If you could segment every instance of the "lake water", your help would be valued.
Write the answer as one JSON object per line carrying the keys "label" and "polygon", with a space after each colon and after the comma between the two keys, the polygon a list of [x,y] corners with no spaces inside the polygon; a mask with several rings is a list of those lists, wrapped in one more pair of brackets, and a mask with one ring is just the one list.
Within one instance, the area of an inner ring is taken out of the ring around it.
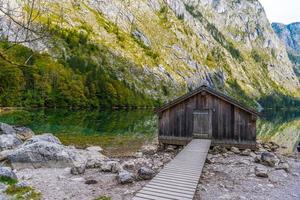
{"label": "lake water", "polygon": [[[75,111],[56,109],[35,109],[31,110],[19,110],[0,113],[0,122],[11,124],[26,126],[30,127],[35,133],[52,133],[58,137],[64,144],[83,148],[92,145],[98,145],[104,148],[107,154],[114,156],[130,155],[138,150],[144,144],[152,141],[156,137],[157,131],[157,118],[152,110],[129,110]],[[287,147],[282,149],[283,153],[288,153],[292,152],[300,138],[300,111],[283,110],[277,111],[271,110],[267,110],[257,124],[257,130],[258,138],[267,141],[273,141],[281,145]]]}
{"label": "lake water", "polygon": [[116,156],[125,155],[129,155],[138,150],[144,143],[151,142],[157,132],[156,121],[156,117],[152,110],[122,110],[82,111],[75,111],[56,109],[34,109],[32,110],[19,110],[0,113],[0,122],[4,122],[10,124],[30,127],[36,134],[45,133],[52,133],[60,139],[65,144],[83,148],[92,145],[98,145],[105,149],[107,154]]}

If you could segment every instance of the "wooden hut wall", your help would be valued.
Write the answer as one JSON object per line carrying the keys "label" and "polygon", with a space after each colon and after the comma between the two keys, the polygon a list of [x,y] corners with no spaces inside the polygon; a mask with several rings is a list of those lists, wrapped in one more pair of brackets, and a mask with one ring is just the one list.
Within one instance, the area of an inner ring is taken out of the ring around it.
{"label": "wooden hut wall", "polygon": [[217,97],[208,93],[203,94],[198,94],[189,98],[186,100],[162,112],[159,121],[159,136],[162,138],[179,138],[183,139],[188,140],[192,138],[193,130],[193,114],[194,110],[208,109],[212,109],[212,133],[213,139],[225,142],[227,141],[225,140],[238,142],[252,140],[256,141],[255,140],[256,136],[255,121],[252,116],[252,114],[240,109],[232,104]]}

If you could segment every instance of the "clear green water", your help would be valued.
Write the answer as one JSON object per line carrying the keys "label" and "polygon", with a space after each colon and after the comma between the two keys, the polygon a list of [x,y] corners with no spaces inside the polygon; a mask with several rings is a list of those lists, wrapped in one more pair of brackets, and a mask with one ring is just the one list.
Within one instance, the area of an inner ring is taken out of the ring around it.
{"label": "clear green water", "polygon": [[[156,116],[152,110],[124,110],[78,111],[74,111],[58,109],[34,109],[30,110],[19,110],[0,113],[0,121],[5,123],[26,126],[30,127],[35,133],[52,133],[58,137],[65,145],[73,145],[83,148],[92,145],[98,145],[105,149],[107,154],[117,156],[126,155],[130,155],[135,152],[144,144],[152,141],[155,137],[157,133],[157,120]],[[300,111],[290,110],[266,110],[263,114],[262,118],[258,120],[257,127],[258,138],[265,141],[273,141],[281,145],[286,147],[281,150],[285,153],[291,153],[299,140],[300,136]]]}
{"label": "clear green water", "polygon": [[84,148],[84,147],[92,145],[98,145],[105,149],[107,154],[116,156],[121,155],[129,155],[135,152],[145,143],[152,141],[152,140],[157,132],[156,121],[156,117],[152,110],[114,110],[88,111],[84,110],[80,111],[74,111],[58,109],[35,109],[31,110],[19,110],[0,113],[0,121],[10,124],[30,127],[36,134],[45,133],[52,133],[58,137],[65,145],[73,145]]}

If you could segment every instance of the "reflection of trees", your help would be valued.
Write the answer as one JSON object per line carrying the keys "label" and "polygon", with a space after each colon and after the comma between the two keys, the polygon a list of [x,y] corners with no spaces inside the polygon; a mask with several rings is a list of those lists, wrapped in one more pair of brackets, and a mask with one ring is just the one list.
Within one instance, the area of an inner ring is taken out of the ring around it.
{"label": "reflection of trees", "polygon": [[0,120],[8,122],[12,124],[16,124],[29,126],[37,132],[51,132],[57,134],[63,133],[72,134],[82,134],[86,135],[97,134],[121,135],[132,134],[138,134],[142,135],[147,134],[153,134],[156,129],[155,117],[153,112],[149,110],[117,110],[85,111],[74,111],[59,109],[36,109],[38,110],[21,111],[11,114],[0,116]]}
{"label": "reflection of trees", "polygon": [[278,124],[283,123],[284,123],[295,120],[296,119],[300,118],[300,110],[294,109],[282,108],[284,109],[267,109],[262,112],[262,119],[267,121],[270,122]]}

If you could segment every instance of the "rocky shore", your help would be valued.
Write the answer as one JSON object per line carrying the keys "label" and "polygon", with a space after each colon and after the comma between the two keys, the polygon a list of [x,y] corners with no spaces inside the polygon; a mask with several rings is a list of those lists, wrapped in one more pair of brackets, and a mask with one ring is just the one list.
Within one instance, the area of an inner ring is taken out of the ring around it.
{"label": "rocky shore", "polygon": [[[152,145],[143,146],[134,156],[129,157],[111,158],[104,155],[101,147],[94,146],[83,149],[63,145],[56,137],[48,133],[37,135],[28,128],[11,126],[0,122],[0,199],[79,199],[95,199],[102,200],[109,199],[122,200],[131,199],[134,194],[154,176],[180,151],[182,147],[168,146],[164,149],[160,148],[155,141]],[[242,151],[236,148],[227,149],[217,146],[210,150],[195,197],[196,200],[203,199],[300,199],[299,185],[300,181],[300,164],[299,155],[295,153],[292,157],[283,156],[278,152],[279,146],[273,143],[258,143],[258,151],[244,150]]]}

